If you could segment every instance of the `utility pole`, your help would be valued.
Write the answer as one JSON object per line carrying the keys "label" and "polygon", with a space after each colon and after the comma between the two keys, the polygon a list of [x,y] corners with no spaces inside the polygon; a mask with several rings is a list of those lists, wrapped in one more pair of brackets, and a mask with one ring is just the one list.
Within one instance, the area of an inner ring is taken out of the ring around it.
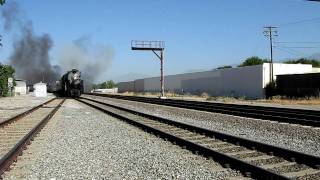
{"label": "utility pole", "polygon": [[266,26],[264,31],[264,35],[265,37],[269,37],[270,47],[270,82],[273,82],[274,81],[273,74],[273,37],[278,36],[278,34],[277,30],[274,30],[278,27],[270,26]]}

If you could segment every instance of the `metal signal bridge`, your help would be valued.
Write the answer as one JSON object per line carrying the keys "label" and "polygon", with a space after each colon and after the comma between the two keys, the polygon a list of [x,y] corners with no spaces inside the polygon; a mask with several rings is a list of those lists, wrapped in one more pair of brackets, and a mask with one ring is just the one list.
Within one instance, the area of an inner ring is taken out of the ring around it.
{"label": "metal signal bridge", "polygon": [[159,58],[160,62],[160,69],[161,73],[160,80],[161,94],[160,98],[165,98],[164,89],[164,76],[163,69],[164,53],[165,45],[164,41],[146,41],[136,40],[132,40],[131,43],[131,49],[134,50],[144,50],[151,51]]}

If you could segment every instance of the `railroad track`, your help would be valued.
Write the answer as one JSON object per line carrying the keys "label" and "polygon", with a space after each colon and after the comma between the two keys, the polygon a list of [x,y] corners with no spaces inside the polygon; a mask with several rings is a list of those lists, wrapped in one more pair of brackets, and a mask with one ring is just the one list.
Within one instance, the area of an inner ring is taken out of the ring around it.
{"label": "railroad track", "polygon": [[197,154],[212,158],[222,164],[223,166],[238,170],[245,176],[249,176],[256,179],[289,179],[293,178],[302,179],[320,179],[320,157],[310,155],[282,148],[254,141],[198,127],[151,115],[110,104],[96,100],[81,97],[77,100],[101,111],[139,127],[148,132],[155,134],[180,146],[190,150]]}
{"label": "railroad track", "polygon": [[18,156],[22,155],[22,151],[28,146],[39,131],[44,127],[49,120],[61,106],[65,99],[60,99],[54,98],[42,104],[27,111],[7,120],[0,123],[0,179],[4,172],[9,170],[12,163],[16,161]]}
{"label": "railroad track", "polygon": [[298,124],[316,127],[320,127],[320,111],[299,109],[268,107],[260,106],[246,105],[228,104],[222,103],[204,102],[184,100],[164,99],[131,96],[115,95],[105,94],[85,93],[86,95],[90,95],[97,96],[127,100],[154,104],[163,105],[182,108],[198,110],[202,111],[219,113],[259,119],[266,120],[282,122],[293,124]]}

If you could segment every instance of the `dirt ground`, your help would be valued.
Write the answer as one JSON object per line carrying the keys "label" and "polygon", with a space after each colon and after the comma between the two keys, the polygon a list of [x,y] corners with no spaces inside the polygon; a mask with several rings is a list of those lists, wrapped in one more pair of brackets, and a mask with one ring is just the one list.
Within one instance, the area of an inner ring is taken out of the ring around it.
{"label": "dirt ground", "polygon": [[[181,95],[170,93],[166,93],[166,98],[177,99],[186,100],[201,101],[216,102],[220,103],[241,104],[251,105],[266,106],[277,107],[290,108],[305,109],[316,110],[320,110],[320,98],[300,99],[290,99],[278,97],[274,97],[274,98],[270,100],[266,99],[248,100],[243,98],[223,97],[212,97],[205,93],[199,96],[195,95]],[[119,94],[120,95],[134,96],[153,97],[158,97],[161,95],[158,93],[139,93],[128,92]]]}
{"label": "dirt ground", "polygon": [[7,119],[34,107],[49,100],[50,99],[54,98],[54,95],[49,93],[47,97],[35,97],[31,92],[30,94],[17,96],[11,97],[1,97],[0,100],[0,122],[1,122]]}

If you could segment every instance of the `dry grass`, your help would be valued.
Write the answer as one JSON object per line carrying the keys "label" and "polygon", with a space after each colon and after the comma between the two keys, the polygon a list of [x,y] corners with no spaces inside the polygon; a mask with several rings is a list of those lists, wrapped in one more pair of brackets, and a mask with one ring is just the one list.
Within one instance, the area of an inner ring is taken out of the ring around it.
{"label": "dry grass", "polygon": [[[173,93],[175,92],[166,92],[165,94],[167,98],[168,97],[175,99],[195,100],[196,101],[215,101],[231,103],[241,102],[248,103],[256,103],[254,102],[263,103],[270,103],[286,105],[320,105],[320,98],[310,98],[290,99],[282,97],[275,97],[271,100],[265,99],[251,100],[247,100],[243,97],[238,98],[225,96],[211,96],[207,93],[205,92],[200,95],[184,94],[184,95]],[[133,92],[124,92],[126,93],[121,93],[122,95],[133,96],[155,97],[159,97],[161,93],[155,92],[141,92],[137,93]]]}
{"label": "dry grass", "polygon": [[318,98],[312,98],[306,99],[308,98],[292,99],[277,97],[272,98],[274,99],[268,100],[264,99],[260,100],[256,100],[257,102],[272,103],[280,104],[285,105],[293,105],[291,104],[300,105],[320,105],[320,99]]}

